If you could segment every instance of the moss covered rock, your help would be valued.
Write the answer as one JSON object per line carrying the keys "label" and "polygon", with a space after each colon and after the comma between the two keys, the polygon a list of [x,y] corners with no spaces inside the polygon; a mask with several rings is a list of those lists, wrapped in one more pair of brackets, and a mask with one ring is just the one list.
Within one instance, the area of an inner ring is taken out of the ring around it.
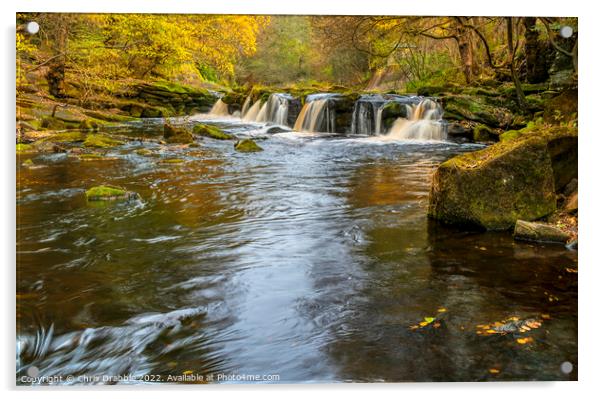
{"label": "moss covered rock", "polygon": [[117,140],[105,135],[99,134],[89,134],[86,138],[83,144],[84,147],[97,148],[109,148],[125,144],[123,141]]}
{"label": "moss covered rock", "polygon": [[20,143],[16,144],[16,153],[19,154],[27,153],[31,153],[36,151],[36,149],[33,145],[29,144]]}
{"label": "moss covered rock", "polygon": [[506,140],[480,151],[460,155],[441,164],[434,175],[430,195],[429,216],[446,223],[464,225],[474,225],[489,229],[507,229],[513,227],[517,219],[531,221],[548,215],[556,210],[556,192],[564,187],[577,173],[577,130],[558,127],[544,131],[527,133],[514,140]]}
{"label": "moss covered rock", "polygon": [[164,128],[164,137],[166,142],[172,144],[188,144],[193,142],[193,137],[191,133],[187,129],[173,126],[165,123]]}
{"label": "moss covered rock", "polygon": [[434,175],[430,195],[429,216],[449,224],[475,225],[488,229],[506,229],[512,227],[517,219],[535,220],[556,211],[556,197],[554,187],[554,178],[550,158],[545,141],[534,139],[533,140],[498,144],[477,152],[460,155],[441,164]]}
{"label": "moss covered rock", "polygon": [[123,188],[115,186],[106,185],[102,185],[93,187],[87,190],[85,194],[88,201],[105,201],[124,200],[132,198],[137,196],[137,194],[128,191]]}
{"label": "moss covered rock", "polygon": [[204,124],[198,124],[194,126],[193,131],[194,133],[202,136],[211,138],[219,140],[231,140],[235,139],[235,137],[225,132],[219,128],[215,126]]}
{"label": "moss covered rock", "polygon": [[236,142],[234,147],[236,151],[243,152],[256,152],[263,151],[263,149],[252,140],[250,139],[245,139]]}
{"label": "moss covered rock", "polygon": [[478,141],[482,142],[491,141],[496,137],[493,131],[488,127],[484,125],[477,125],[473,130],[473,137],[474,141]]}
{"label": "moss covered rock", "polygon": [[78,131],[73,131],[71,132],[61,132],[53,134],[40,140],[40,142],[65,143],[78,142],[83,142],[86,138],[86,134]]}

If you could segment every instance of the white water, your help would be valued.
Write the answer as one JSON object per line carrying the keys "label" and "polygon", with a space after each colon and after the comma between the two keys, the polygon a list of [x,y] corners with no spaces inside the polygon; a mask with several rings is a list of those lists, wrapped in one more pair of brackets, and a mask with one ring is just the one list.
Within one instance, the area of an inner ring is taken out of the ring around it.
{"label": "white water", "polygon": [[221,116],[228,116],[229,114],[228,109],[228,105],[224,103],[220,98],[214,105],[209,113],[212,115]]}
{"label": "white water", "polygon": [[442,119],[443,111],[440,105],[434,101],[429,99],[425,99],[417,105],[409,106],[408,115],[410,115],[409,119],[403,118],[398,118],[393,125],[389,133],[383,138],[397,140],[445,140],[447,135],[444,123]]}
{"label": "white water", "polygon": [[257,118],[260,111],[262,107],[262,102],[259,100],[253,104],[243,116],[243,120],[245,121],[252,122],[256,121]]}
{"label": "white water", "polygon": [[246,99],[242,107],[241,113],[241,117],[244,117],[249,109],[251,105],[251,101],[252,101],[250,94]]}
{"label": "white water", "polygon": [[[300,132],[316,132],[320,131],[331,132],[335,132],[334,114],[328,105],[329,97],[325,97],[321,96],[316,99],[311,99],[308,97],[305,104],[301,110],[293,128],[293,130]],[[325,128],[319,131],[323,127]]]}

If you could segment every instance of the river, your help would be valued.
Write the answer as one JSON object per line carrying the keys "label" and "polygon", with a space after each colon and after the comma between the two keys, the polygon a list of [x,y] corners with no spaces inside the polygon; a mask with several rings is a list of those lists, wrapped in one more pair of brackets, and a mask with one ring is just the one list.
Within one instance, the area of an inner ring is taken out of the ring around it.
{"label": "river", "polygon": [[[66,154],[40,154],[33,157],[35,168],[17,165],[17,384],[30,384],[23,376],[74,376],[68,383],[89,383],[76,377],[96,375],[135,377],[124,383],[164,382],[167,376],[213,376],[215,382],[251,382],[243,376],[258,375],[261,382],[280,382],[554,380],[577,380],[577,253],[558,246],[514,242],[508,232],[463,231],[438,225],[426,218],[430,180],[436,165],[456,154],[477,149],[476,144],[383,140],[372,137],[348,137],[288,132],[267,135],[262,124],[199,116],[195,120],[208,120],[237,135],[258,137],[264,152],[249,154],[235,152],[231,141],[201,139],[201,147],[163,146],[153,141],[131,141],[108,152],[114,160],[82,162]],[[104,183],[123,186],[141,195],[138,201],[114,203],[86,203],[84,189]],[[511,318],[541,320],[541,326],[526,333],[478,335],[479,326]],[[158,119],[112,128],[110,134],[159,139],[163,127]],[[559,366],[568,360],[575,369],[568,375]],[[160,163],[161,158],[183,158],[183,163]],[[150,149],[156,156],[137,155],[134,149]],[[520,345],[517,338],[531,336],[534,341]]]}

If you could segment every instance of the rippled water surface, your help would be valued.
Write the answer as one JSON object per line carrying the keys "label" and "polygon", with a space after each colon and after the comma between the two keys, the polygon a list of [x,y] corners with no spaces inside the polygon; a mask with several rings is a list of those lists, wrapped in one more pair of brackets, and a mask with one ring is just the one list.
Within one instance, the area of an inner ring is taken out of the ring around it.
{"label": "rippled water surface", "polygon": [[[149,139],[160,138],[160,125],[154,121],[115,130],[115,134],[144,137],[109,151],[116,160],[83,162],[64,154],[34,155],[35,168],[17,167],[17,381],[35,366],[41,376],[130,375],[140,378],[147,375],[277,375],[279,382],[529,380],[577,379],[577,295],[576,254],[561,247],[516,243],[508,233],[467,232],[442,227],[426,219],[431,174],[439,163],[458,153],[475,150],[474,146],[449,143],[407,143],[365,138],[343,138],[291,133],[272,134],[258,142],[266,151],[250,154],[235,153],[232,142],[199,139],[200,147],[163,146]],[[104,204],[85,202],[84,189],[103,183],[118,184],[140,194],[140,201]],[[511,318],[543,320],[541,327],[525,333],[478,335],[478,326]],[[214,122],[239,135],[260,135],[264,128],[232,121]],[[568,375],[561,372],[560,363],[570,361],[575,369]],[[153,151],[154,156],[138,156],[134,150],[144,147]],[[160,160],[176,157],[184,162],[171,165]],[[436,317],[435,322],[416,328],[427,317]],[[534,338],[529,344],[517,343],[520,337]]]}

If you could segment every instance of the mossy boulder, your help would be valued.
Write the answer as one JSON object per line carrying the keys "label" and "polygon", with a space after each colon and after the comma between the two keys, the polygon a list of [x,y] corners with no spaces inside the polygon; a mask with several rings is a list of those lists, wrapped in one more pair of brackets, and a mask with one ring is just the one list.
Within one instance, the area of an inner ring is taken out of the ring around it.
{"label": "mossy boulder", "polygon": [[474,141],[483,142],[492,141],[496,137],[492,129],[484,125],[477,125],[473,130],[473,137]]}
{"label": "mossy boulder", "polygon": [[109,148],[125,144],[123,141],[117,140],[105,135],[99,134],[89,134],[83,143],[83,147],[96,148]]}
{"label": "mossy boulder", "polygon": [[18,143],[17,145],[16,143],[16,153],[19,154],[29,153],[36,152],[36,148],[33,145],[29,144]]}
{"label": "mossy boulder", "polygon": [[87,130],[94,131],[98,130],[99,124],[95,121],[90,119],[86,119],[81,121],[79,125],[79,129],[83,130]]}
{"label": "mossy boulder", "polygon": [[231,140],[235,139],[235,137],[225,132],[219,128],[215,126],[204,124],[196,124],[193,129],[193,133],[206,137],[219,140]]}
{"label": "mossy boulder", "polygon": [[85,194],[88,201],[104,201],[125,200],[137,197],[137,193],[130,192],[123,188],[115,186],[107,185],[102,185],[93,187],[87,190]]}
{"label": "mossy boulder", "polygon": [[165,123],[164,128],[164,137],[166,142],[172,144],[188,144],[193,142],[193,136],[186,128],[176,127]]}
{"label": "mossy boulder", "polygon": [[60,132],[49,136],[40,140],[42,142],[63,143],[82,142],[86,140],[86,134],[82,132],[76,131],[70,132]]}
{"label": "mossy boulder", "polygon": [[532,221],[548,215],[556,210],[556,192],[560,190],[577,175],[577,133],[575,129],[557,127],[546,130],[527,133],[514,140],[506,140],[482,150],[457,156],[441,164],[433,176],[428,213],[430,217],[449,224],[474,225],[489,229],[507,229],[513,227],[517,219]]}
{"label": "mossy boulder", "polygon": [[106,156],[102,154],[96,153],[84,153],[77,156],[77,158],[81,161],[87,162],[96,161],[104,161],[115,160],[118,158]]}
{"label": "mossy boulder", "polygon": [[512,122],[513,116],[510,110],[500,104],[494,102],[491,98],[480,96],[454,95],[450,95],[442,98],[444,110],[444,119],[461,121],[466,120],[473,121],[477,123],[496,128],[509,126]]}
{"label": "mossy boulder", "polygon": [[136,149],[135,152],[137,155],[144,156],[149,156],[153,154],[154,153],[150,150],[146,148],[138,148],[140,149]]}
{"label": "mossy boulder", "polygon": [[262,148],[252,140],[250,139],[246,139],[238,141],[237,141],[234,146],[235,150],[239,152],[246,152],[244,153],[252,152],[256,152],[263,151],[263,148]]}

